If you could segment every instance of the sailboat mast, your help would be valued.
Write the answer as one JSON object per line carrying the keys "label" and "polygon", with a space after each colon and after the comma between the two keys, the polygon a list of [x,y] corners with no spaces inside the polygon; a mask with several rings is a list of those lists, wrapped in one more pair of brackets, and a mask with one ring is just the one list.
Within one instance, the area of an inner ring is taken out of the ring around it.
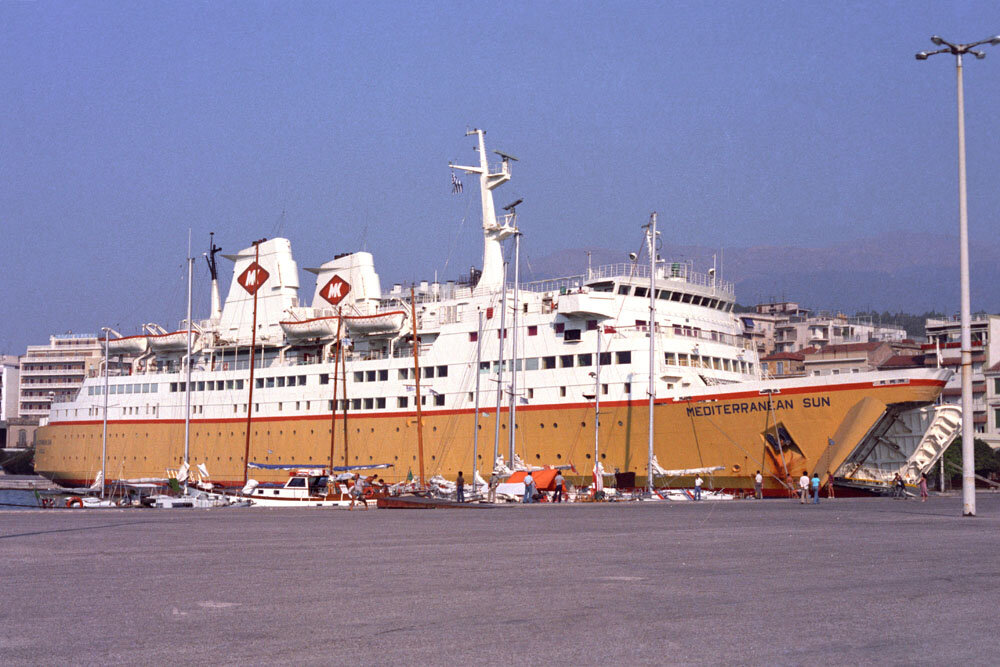
{"label": "sailboat mast", "polygon": [[[191,255],[191,232],[189,228],[187,267],[187,309],[186,313],[187,319],[186,352],[185,363],[186,367],[185,390],[185,421],[184,444],[184,462],[185,466],[190,459],[190,428],[191,406],[191,366],[192,344],[192,280],[194,259]],[[187,476],[185,473],[184,490],[188,488]]]}
{"label": "sailboat mast", "polygon": [[596,341],[595,374],[595,409],[594,432],[594,458],[595,466],[599,458],[599,439],[600,417],[600,376],[601,334],[601,326],[599,322],[596,332]]}
{"label": "sailboat mast", "polygon": [[518,317],[520,308],[518,291],[519,273],[519,244],[521,234],[515,230],[515,262],[513,296],[514,303],[512,317],[512,334],[511,387],[509,417],[509,461],[514,462],[516,439],[516,420],[517,386],[518,354],[517,345]]}
{"label": "sailboat mast", "polygon": [[348,411],[347,379],[346,368],[346,351],[344,350],[343,343],[341,343],[340,355],[342,402],[343,407],[342,412],[342,427],[344,443],[344,466],[349,465]]}
{"label": "sailboat mast", "polygon": [[106,327],[102,329],[105,335],[104,364],[103,416],[102,438],[101,499],[105,497],[106,480],[107,444],[108,418],[109,365],[109,342],[110,330]]}
{"label": "sailboat mast", "polygon": [[[504,352],[506,332],[505,326],[506,304],[506,274],[508,263],[504,261],[502,273],[502,288],[499,340],[497,387],[495,423],[494,454],[494,463],[499,456],[500,419],[503,393]],[[511,458],[508,465],[513,466],[513,459]]]}
{"label": "sailboat mast", "polygon": [[340,360],[341,348],[341,333],[342,319],[340,315],[340,311],[338,308],[338,325],[336,337],[337,350],[334,360],[332,377],[333,391],[333,396],[331,406],[330,450],[330,474],[332,475],[335,459],[335,442],[337,397],[338,365]]}
{"label": "sailboat mast", "polygon": [[481,310],[478,313],[478,320],[475,375],[475,392],[473,458],[473,485],[475,488],[475,473],[478,469],[478,442],[479,420],[480,394],[480,377],[481,353],[483,329],[483,314]]}
{"label": "sailboat mast", "polygon": [[[252,338],[251,337],[249,384],[247,411],[243,482],[245,487],[248,480],[248,473],[249,457],[251,437],[251,429],[253,409],[253,399],[255,360],[256,334],[257,311],[258,299],[257,294],[259,290],[254,288],[253,299]],[[259,245],[260,241],[254,243],[255,251],[255,264],[259,264]]]}
{"label": "sailboat mast", "polygon": [[413,353],[416,402],[416,408],[418,451],[420,483],[422,489],[426,487],[424,471],[423,441],[422,432],[422,416],[420,386],[420,372],[418,355],[419,347],[418,328],[417,323],[415,303],[415,290],[411,285],[411,312]]}
{"label": "sailboat mast", "polygon": [[649,295],[650,299],[649,344],[649,357],[648,450],[647,479],[648,493],[653,494],[654,423],[655,377],[656,296],[655,294],[656,250],[656,232],[657,214],[652,212],[648,226],[648,247],[650,262],[650,278]]}

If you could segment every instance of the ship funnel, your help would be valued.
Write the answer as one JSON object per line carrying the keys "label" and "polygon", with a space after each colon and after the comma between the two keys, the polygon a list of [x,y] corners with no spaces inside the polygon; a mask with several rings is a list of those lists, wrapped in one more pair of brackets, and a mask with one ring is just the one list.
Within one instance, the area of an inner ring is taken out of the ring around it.
{"label": "ship funnel", "polygon": [[222,255],[234,263],[233,275],[228,294],[220,317],[219,336],[229,341],[250,343],[251,337],[255,290],[257,298],[257,341],[282,340],[283,334],[279,324],[289,308],[298,306],[298,269],[291,252],[290,242],[286,239],[277,238],[264,241],[231,255]]}
{"label": "ship funnel", "polygon": [[340,256],[316,269],[306,269],[317,275],[316,287],[311,304],[314,309],[343,308],[349,313],[370,314],[376,312],[381,296],[380,279],[374,268],[373,254],[366,252],[357,252]]}

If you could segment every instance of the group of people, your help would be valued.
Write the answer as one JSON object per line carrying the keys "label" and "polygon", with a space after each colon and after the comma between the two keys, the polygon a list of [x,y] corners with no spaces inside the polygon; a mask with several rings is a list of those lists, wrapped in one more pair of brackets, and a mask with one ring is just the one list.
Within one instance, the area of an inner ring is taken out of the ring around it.
{"label": "group of people", "polygon": [[[536,483],[530,471],[525,474],[524,481],[525,488],[523,498],[523,504],[537,503],[541,496],[538,491]],[[565,480],[561,471],[558,471],[553,481],[554,489],[551,502],[559,503],[563,501],[563,495],[565,491]]]}

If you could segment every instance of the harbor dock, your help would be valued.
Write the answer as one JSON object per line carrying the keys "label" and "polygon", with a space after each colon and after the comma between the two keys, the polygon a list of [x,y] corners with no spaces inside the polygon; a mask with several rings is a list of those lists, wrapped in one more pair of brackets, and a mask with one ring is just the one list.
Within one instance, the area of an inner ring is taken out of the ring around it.
{"label": "harbor dock", "polygon": [[801,664],[822,659],[833,663],[992,663],[993,611],[1000,589],[994,566],[1000,543],[1000,495],[979,493],[979,517],[962,519],[960,497],[935,497],[930,500],[840,499],[804,506],[794,501],[546,505],[514,506],[493,511],[349,512],[320,509],[173,511],[105,510],[0,512],[0,559],[4,564],[2,662],[6,664],[331,662],[346,659],[359,664],[439,664],[463,661],[484,664],[710,663]]}

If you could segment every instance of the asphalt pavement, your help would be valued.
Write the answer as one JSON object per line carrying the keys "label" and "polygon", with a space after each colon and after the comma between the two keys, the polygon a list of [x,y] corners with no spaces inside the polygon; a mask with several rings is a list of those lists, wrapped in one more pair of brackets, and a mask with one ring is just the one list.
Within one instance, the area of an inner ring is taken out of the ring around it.
{"label": "asphalt pavement", "polygon": [[980,493],[976,518],[962,518],[960,496],[929,500],[841,499],[806,506],[783,500],[720,502],[509,506],[470,512],[464,509],[347,511],[322,509],[0,511],[0,664],[242,663],[471,664],[722,663],[726,664],[997,663],[997,613],[1000,589],[1000,494]]}

